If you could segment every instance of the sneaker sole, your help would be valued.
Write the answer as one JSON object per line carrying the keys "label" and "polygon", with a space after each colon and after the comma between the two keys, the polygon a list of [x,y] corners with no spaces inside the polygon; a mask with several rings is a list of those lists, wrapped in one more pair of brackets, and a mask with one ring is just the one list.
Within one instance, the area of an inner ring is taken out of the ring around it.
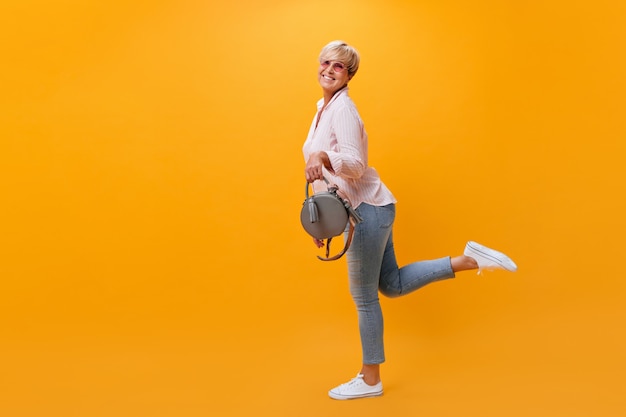
{"label": "sneaker sole", "polygon": [[380,392],[376,392],[363,394],[351,396],[347,396],[339,394],[335,394],[331,392],[328,393],[329,397],[336,400],[348,400],[364,398],[374,397],[383,395],[383,391],[378,391]]}

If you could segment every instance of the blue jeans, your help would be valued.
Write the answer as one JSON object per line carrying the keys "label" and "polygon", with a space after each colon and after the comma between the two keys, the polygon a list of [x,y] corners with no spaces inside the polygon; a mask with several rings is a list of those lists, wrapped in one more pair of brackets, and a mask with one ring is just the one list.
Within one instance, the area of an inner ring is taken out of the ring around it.
{"label": "blue jeans", "polygon": [[432,282],[455,277],[449,257],[412,263],[401,268],[398,267],[393,247],[392,230],[395,214],[395,205],[375,206],[362,203],[356,210],[364,221],[356,226],[352,243],[347,253],[350,292],[357,308],[364,364],[379,364],[385,361],[383,338],[383,317],[377,292],[389,297],[398,297],[412,292]]}

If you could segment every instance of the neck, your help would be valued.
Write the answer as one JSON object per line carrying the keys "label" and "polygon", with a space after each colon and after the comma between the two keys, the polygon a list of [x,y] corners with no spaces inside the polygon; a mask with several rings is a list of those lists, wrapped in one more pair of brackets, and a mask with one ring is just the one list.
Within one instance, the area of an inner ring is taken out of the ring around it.
{"label": "neck", "polygon": [[324,90],[324,107],[328,104],[331,99],[340,91],[348,85],[346,83],[345,85],[334,91],[330,90]]}

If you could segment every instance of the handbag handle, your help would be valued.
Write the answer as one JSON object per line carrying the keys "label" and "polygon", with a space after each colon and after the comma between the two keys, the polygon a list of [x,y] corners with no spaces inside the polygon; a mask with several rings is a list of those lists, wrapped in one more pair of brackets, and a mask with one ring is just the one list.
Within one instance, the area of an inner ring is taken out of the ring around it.
{"label": "handbag handle", "polygon": [[[327,185],[327,189],[332,192],[333,187],[335,191],[339,188],[335,187],[337,186],[331,187],[329,181],[323,175],[323,180],[326,184]],[[306,182],[305,185],[305,196],[308,200],[309,196],[309,185],[313,183]]]}

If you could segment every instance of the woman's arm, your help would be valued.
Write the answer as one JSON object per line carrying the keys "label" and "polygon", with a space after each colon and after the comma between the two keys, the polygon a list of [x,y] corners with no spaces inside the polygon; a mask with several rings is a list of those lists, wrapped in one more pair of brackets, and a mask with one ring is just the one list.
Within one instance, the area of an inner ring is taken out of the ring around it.
{"label": "woman's arm", "polygon": [[334,174],[346,178],[360,178],[367,167],[367,140],[361,120],[356,109],[347,106],[340,109],[333,116],[333,130],[335,135],[336,143],[333,149],[326,152],[328,163],[334,170]]}

